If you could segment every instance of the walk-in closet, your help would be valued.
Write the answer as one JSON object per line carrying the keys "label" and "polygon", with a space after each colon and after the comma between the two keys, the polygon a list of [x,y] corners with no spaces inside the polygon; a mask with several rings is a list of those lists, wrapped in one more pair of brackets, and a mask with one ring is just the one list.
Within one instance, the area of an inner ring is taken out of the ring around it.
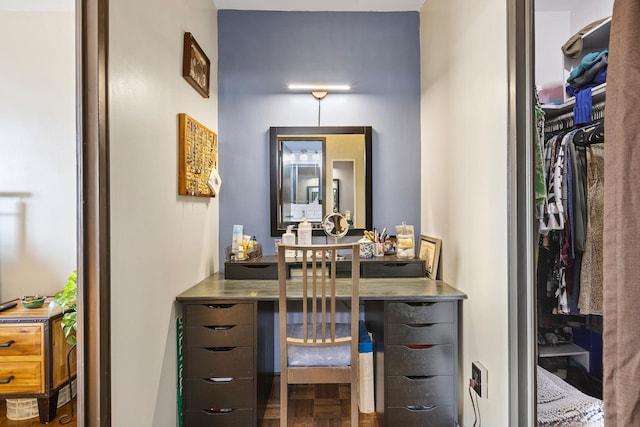
{"label": "walk-in closet", "polygon": [[534,147],[535,178],[534,189],[536,216],[536,252],[537,380],[537,417],[539,426],[602,424],[604,419],[602,326],[603,322],[603,266],[604,140],[604,119],[608,52],[613,0],[570,1],[535,0],[535,33],[536,135]]}

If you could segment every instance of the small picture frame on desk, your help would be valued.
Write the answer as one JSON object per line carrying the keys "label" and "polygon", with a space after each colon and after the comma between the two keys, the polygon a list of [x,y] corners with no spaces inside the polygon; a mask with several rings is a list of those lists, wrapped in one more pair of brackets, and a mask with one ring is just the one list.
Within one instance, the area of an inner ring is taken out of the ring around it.
{"label": "small picture frame on desk", "polygon": [[210,86],[210,61],[191,33],[185,31],[184,36],[183,61],[183,76],[195,90],[201,94],[205,98],[209,98]]}
{"label": "small picture frame on desk", "polygon": [[420,239],[418,257],[425,260],[425,266],[427,277],[432,279],[441,280],[441,275],[439,271],[439,263],[442,240],[434,237],[424,235],[420,235]]}

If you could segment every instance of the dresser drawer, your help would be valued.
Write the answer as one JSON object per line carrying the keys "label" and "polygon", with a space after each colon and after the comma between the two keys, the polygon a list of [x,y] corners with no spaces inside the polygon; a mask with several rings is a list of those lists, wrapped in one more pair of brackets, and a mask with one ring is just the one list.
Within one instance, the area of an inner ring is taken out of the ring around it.
{"label": "dresser drawer", "polygon": [[392,376],[387,379],[387,407],[394,407],[421,406],[447,405],[455,405],[455,400],[454,392],[455,386],[453,376],[432,376],[418,377]]}
{"label": "dresser drawer", "polygon": [[228,412],[219,412],[203,410],[187,410],[183,412],[183,425],[186,427],[201,427],[205,426],[228,427],[246,427],[254,425],[254,414],[253,410],[247,409],[234,409]]}
{"label": "dresser drawer", "polygon": [[427,376],[434,375],[454,375],[454,365],[456,358],[453,351],[453,345],[414,346],[398,345],[388,345],[386,349],[385,361],[387,369],[387,375]]}
{"label": "dresser drawer", "polygon": [[250,261],[241,263],[231,262],[225,262],[224,275],[225,279],[256,280],[278,280],[278,267],[277,263],[261,263]]}
{"label": "dresser drawer", "polygon": [[418,261],[413,260],[411,261],[399,261],[377,262],[362,262],[361,264],[362,278],[377,278],[400,277],[424,277],[426,274],[424,261],[420,260]]}
{"label": "dresser drawer", "polygon": [[183,385],[185,409],[219,409],[224,408],[243,409],[252,408],[253,404],[253,378],[245,379],[233,379],[229,381],[220,381],[216,382],[199,379],[195,380],[188,380],[184,381]]}
{"label": "dresser drawer", "polygon": [[41,362],[35,361],[17,361],[13,362],[0,362],[0,380],[6,380],[13,376],[6,384],[0,384],[0,395],[11,394],[23,394],[32,393],[36,394],[43,393],[44,389],[42,379],[42,366]]}
{"label": "dresser drawer", "polygon": [[254,304],[238,303],[240,304],[210,304],[188,305],[185,307],[184,320],[185,326],[204,325],[208,326],[229,325],[250,324],[254,323]]}
{"label": "dresser drawer", "polygon": [[204,348],[186,348],[184,351],[184,376],[186,379],[207,378],[237,378],[241,377],[246,378],[251,378],[254,374],[254,347],[234,347],[232,348],[219,348],[215,350]]}
{"label": "dresser drawer", "polygon": [[250,347],[254,345],[254,325],[225,325],[223,326],[191,326],[185,328],[184,337],[184,343],[185,347],[213,347],[236,346],[243,346]]}
{"label": "dresser drawer", "polygon": [[26,324],[22,325],[16,324],[0,324],[0,361],[3,356],[41,355],[42,351],[42,324]]}
{"label": "dresser drawer", "polygon": [[430,324],[388,324],[386,339],[388,344],[454,344],[455,336],[455,327],[453,323],[434,323]]}
{"label": "dresser drawer", "polygon": [[455,427],[454,406],[434,406],[436,407],[414,408],[388,408],[385,417],[386,420],[385,425],[391,426],[414,427],[436,426],[439,427]]}
{"label": "dresser drawer", "polygon": [[418,324],[446,322],[451,323],[455,321],[454,316],[454,302],[399,302],[387,303],[385,306],[385,316],[388,323],[397,323]]}

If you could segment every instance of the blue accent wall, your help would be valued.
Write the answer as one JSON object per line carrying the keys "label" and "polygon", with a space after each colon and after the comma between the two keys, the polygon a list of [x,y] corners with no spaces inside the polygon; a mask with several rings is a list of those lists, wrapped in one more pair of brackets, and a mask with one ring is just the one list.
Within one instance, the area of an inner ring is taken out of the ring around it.
{"label": "blue accent wall", "polygon": [[416,236],[420,231],[420,62],[419,14],[414,12],[274,12],[222,10],[218,12],[219,166],[222,182],[220,198],[220,245],[221,267],[224,261],[224,248],[230,244],[233,224],[243,224],[245,234],[255,235],[262,244],[264,255],[274,254],[273,238],[270,234],[269,126],[318,126],[318,101],[309,93],[292,93],[288,88],[289,83],[346,83],[352,86],[351,92],[329,94],[320,103],[320,126],[373,126],[373,223],[379,229],[386,227],[395,235],[395,226],[403,221],[416,227]]}

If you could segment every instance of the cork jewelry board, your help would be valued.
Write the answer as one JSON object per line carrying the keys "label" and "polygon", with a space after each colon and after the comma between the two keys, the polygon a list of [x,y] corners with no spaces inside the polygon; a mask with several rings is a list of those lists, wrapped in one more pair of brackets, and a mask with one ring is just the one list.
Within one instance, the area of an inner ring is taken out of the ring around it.
{"label": "cork jewelry board", "polygon": [[179,113],[179,171],[178,194],[205,197],[215,197],[207,182],[213,168],[218,168],[218,147],[217,134],[206,127],[185,113]]}

